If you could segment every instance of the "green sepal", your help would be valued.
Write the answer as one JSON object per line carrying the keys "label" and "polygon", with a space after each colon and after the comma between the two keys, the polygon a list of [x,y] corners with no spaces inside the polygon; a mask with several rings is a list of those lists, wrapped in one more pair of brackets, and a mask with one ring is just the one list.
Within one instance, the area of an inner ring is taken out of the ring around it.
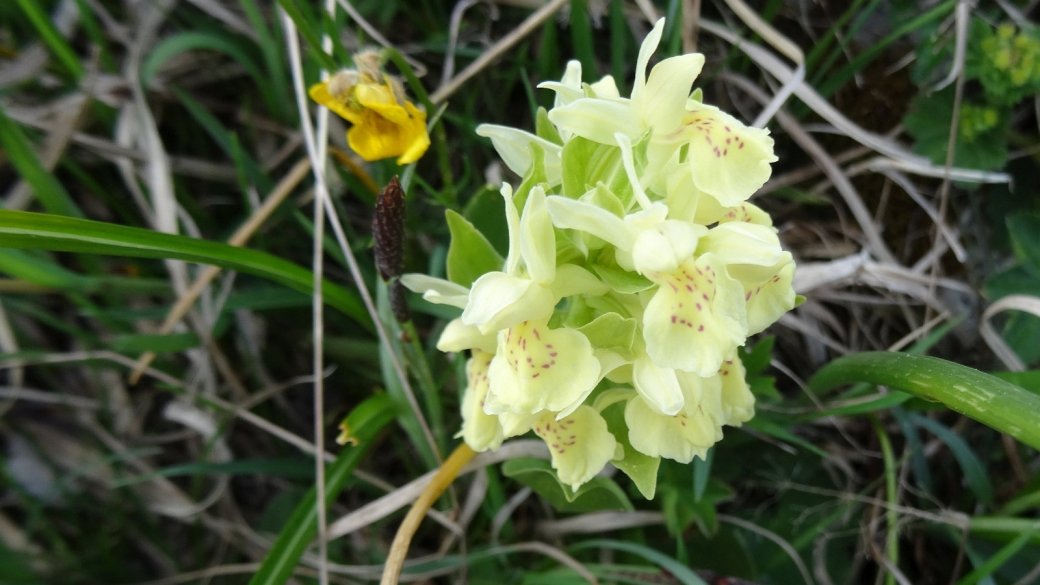
{"label": "green sepal", "polygon": [[502,467],[503,474],[516,480],[532,489],[559,511],[564,512],[591,512],[607,510],[619,510],[631,511],[635,508],[622,490],[613,480],[603,477],[596,477],[584,484],[576,491],[569,486],[561,483],[556,472],[548,461],[531,458],[517,458],[504,463]]}
{"label": "green sepal", "polygon": [[620,347],[631,350],[635,339],[636,331],[636,320],[632,318],[626,318],[616,313],[606,313],[601,315],[577,330],[586,336],[593,345],[600,348]]}
{"label": "green sepal", "polygon": [[535,123],[536,135],[543,139],[558,145],[563,145],[564,143],[555,125],[549,120],[547,110],[540,106],[536,113]]}
{"label": "green sepal", "polygon": [[624,418],[624,412],[627,401],[614,403],[602,410],[600,414],[606,420],[609,431],[624,450],[624,457],[619,460],[613,460],[612,464],[628,476],[646,500],[651,500],[655,497],[660,457],[650,457],[636,450],[629,441],[629,430]]}
{"label": "green sepal", "polygon": [[594,273],[602,279],[605,284],[615,291],[621,294],[632,294],[641,292],[649,289],[655,286],[653,282],[636,273],[626,271],[615,264],[608,265],[592,264],[591,268]]}
{"label": "green sepal", "polygon": [[547,188],[548,176],[546,170],[545,159],[546,155],[544,149],[533,140],[529,145],[532,163],[525,173],[521,183],[514,194],[512,200],[519,213],[522,213],[531,189],[537,185],[542,184]]}

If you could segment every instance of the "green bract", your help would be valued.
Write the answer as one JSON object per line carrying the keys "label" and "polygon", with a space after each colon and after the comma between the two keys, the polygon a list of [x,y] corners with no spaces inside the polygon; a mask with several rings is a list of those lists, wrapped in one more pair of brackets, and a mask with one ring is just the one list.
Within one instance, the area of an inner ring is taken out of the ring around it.
{"label": "green bract", "polygon": [[[768,214],[746,201],[769,177],[774,145],[766,130],[750,128],[690,93],[705,59],[699,54],[665,59],[646,74],[647,65],[662,35],[663,19],[642,42],[631,99],[620,97],[612,77],[584,86],[578,62],[569,63],[563,80],[540,85],[557,92],[554,108],[540,118],[540,133],[562,144],[510,127],[483,125],[476,132],[490,138],[506,165],[524,179],[520,187],[501,186],[510,239],[504,264],[466,220],[453,216],[448,282],[421,275],[405,275],[404,284],[430,301],[463,308],[463,314],[448,325],[437,345],[442,351],[470,351],[461,435],[475,451],[497,449],[505,438],[532,431],[547,442],[560,481],[576,489],[612,462],[634,479],[646,497],[652,497],[659,457],[689,462],[722,438],[723,425],[740,425],[754,416],[754,402],[736,349],[795,306],[793,256],[783,250]],[[485,266],[478,278],[472,267]]]}

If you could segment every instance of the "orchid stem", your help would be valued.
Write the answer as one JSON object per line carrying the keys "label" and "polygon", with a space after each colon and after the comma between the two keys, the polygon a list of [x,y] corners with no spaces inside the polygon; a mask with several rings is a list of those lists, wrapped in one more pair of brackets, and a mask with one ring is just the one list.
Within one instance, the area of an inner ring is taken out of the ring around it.
{"label": "orchid stem", "polygon": [[399,527],[392,544],[381,580],[381,585],[397,585],[410,543],[422,520],[433,504],[458,475],[463,466],[475,456],[475,452],[464,442],[459,445],[442,465],[437,473],[412,506]]}

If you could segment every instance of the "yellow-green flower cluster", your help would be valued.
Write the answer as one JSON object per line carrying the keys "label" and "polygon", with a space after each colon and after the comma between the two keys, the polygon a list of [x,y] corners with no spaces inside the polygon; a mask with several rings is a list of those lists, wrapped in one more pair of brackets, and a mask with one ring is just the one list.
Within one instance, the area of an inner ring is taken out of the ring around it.
{"label": "yellow-green flower cluster", "polygon": [[1017,34],[1013,25],[1009,24],[1004,24],[997,28],[996,35],[983,40],[982,46],[994,68],[1008,74],[1013,84],[1017,86],[1023,86],[1032,81],[1040,80],[1040,41],[1023,33]]}
{"label": "yellow-green flower cluster", "polygon": [[483,125],[476,132],[490,138],[506,165],[524,179],[519,187],[501,186],[510,238],[508,256],[500,262],[488,246],[475,246],[471,262],[501,266],[469,282],[454,282],[408,274],[402,282],[431,302],[458,306],[463,314],[449,324],[437,343],[442,351],[470,351],[460,436],[475,450],[497,449],[504,439],[532,431],[546,441],[561,482],[577,489],[611,462],[631,476],[646,497],[653,497],[660,457],[690,463],[722,438],[723,425],[740,425],[754,415],[754,403],[737,350],[750,336],[763,330],[796,305],[791,282],[795,267],[791,254],[783,250],[768,214],[746,201],[770,177],[774,143],[765,130],[748,127],[690,92],[705,60],[699,53],[665,59],[646,74],[648,63],[662,36],[663,19],[641,45],[631,97],[621,97],[611,76],[590,85],[581,83],[581,65],[571,61],[563,80],[540,85],[555,92],[555,105],[539,122],[539,136],[504,126]]}
{"label": "yellow-green flower cluster", "polygon": [[961,106],[958,123],[958,127],[961,137],[970,142],[980,135],[996,127],[1000,120],[1000,115],[997,109],[993,107],[983,106],[965,103]]}
{"label": "yellow-green flower cluster", "polygon": [[1024,97],[1040,89],[1040,43],[1035,30],[1016,30],[1012,24],[1001,24],[995,32],[987,25],[980,23],[973,32],[979,39],[978,44],[979,62],[974,67],[990,101],[995,104],[1012,105]]}

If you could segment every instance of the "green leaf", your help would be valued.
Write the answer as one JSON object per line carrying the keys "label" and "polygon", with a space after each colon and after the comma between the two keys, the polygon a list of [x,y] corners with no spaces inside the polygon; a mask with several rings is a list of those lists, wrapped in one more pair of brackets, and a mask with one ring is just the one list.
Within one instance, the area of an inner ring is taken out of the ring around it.
{"label": "green leaf", "polygon": [[[1032,213],[1019,213],[1007,218],[1007,225],[1013,249],[1019,260],[1032,266],[1040,273],[1040,214]],[[1040,286],[1040,277],[1034,282]]]}
{"label": "green leaf", "polygon": [[[314,55],[321,64],[323,68],[331,72],[338,70],[340,66],[330,55],[323,50],[321,41],[310,21],[303,13],[300,7],[295,0],[277,0],[279,4],[294,23],[300,35],[307,44],[312,55]],[[302,3],[304,7],[308,7],[306,3]]]}
{"label": "green leaf", "polygon": [[487,272],[498,271],[502,269],[504,261],[487,239],[467,220],[455,211],[447,210],[445,214],[451,237],[451,242],[447,256],[446,266],[448,279],[457,284],[468,287],[481,276]]}
{"label": "green leaf", "polygon": [[963,438],[958,435],[947,427],[936,421],[917,414],[910,414],[909,418],[916,425],[926,429],[946,444],[950,449],[962,470],[970,487],[980,502],[989,505],[993,503],[993,489],[988,477],[985,467]]}
{"label": "green leaf", "polygon": [[1034,394],[1040,395],[1040,370],[1032,370],[1021,372],[995,372],[991,375],[1006,381],[1018,386]]}
{"label": "green leaf", "polygon": [[1024,294],[1035,295],[1040,288],[1040,268],[1034,269],[1031,265],[1020,264],[996,273],[990,277],[985,284],[986,296],[991,300],[997,300],[1005,296],[1016,294]]}
{"label": "green leaf", "polygon": [[892,391],[887,395],[861,403],[853,404],[824,410],[807,414],[798,418],[799,422],[817,419],[828,416],[845,416],[869,413],[890,408],[894,406],[900,405],[911,399],[913,395],[898,391]]}
{"label": "green leaf", "polygon": [[[150,258],[175,259],[223,267],[263,277],[308,294],[312,292],[313,278],[310,271],[285,260],[262,252],[194,238],[105,223],[38,213],[0,210],[0,247],[31,249]],[[323,285],[324,302],[338,309],[368,330],[374,330],[371,319],[362,303],[354,293],[326,281]]]}
{"label": "green leaf", "polygon": [[1028,544],[1038,529],[1035,525],[1032,529],[1023,531],[1013,540],[1007,544],[985,561],[977,566],[974,570],[959,581],[956,585],[976,585],[989,577],[1024,547]]}
{"label": "green leaf", "polygon": [[897,388],[929,401],[941,402],[949,408],[1011,436],[1034,448],[1040,449],[1040,397],[1010,383],[968,367],[936,358],[892,352],[864,352],[839,358],[821,369],[809,382],[810,389],[821,392],[842,384],[865,382]]}
{"label": "green leaf", "polygon": [[776,337],[770,335],[762,338],[749,350],[745,347],[738,347],[738,354],[748,376],[757,375],[763,372],[769,367],[772,356],[772,351]]}
{"label": "green leaf", "polygon": [[0,106],[0,143],[16,170],[33,190],[37,198],[47,211],[57,214],[75,217],[84,217],[82,213],[58,179],[40,163],[29,141],[18,124],[11,120]]}
{"label": "green leaf", "polygon": [[194,332],[163,335],[153,334],[129,334],[116,336],[109,346],[115,351],[123,353],[139,353],[148,351],[158,353],[171,353],[183,351],[200,346],[200,340]]}
{"label": "green leaf", "polygon": [[654,499],[656,491],[660,457],[650,457],[640,452],[633,447],[629,439],[629,430],[624,418],[625,402],[619,402],[604,409],[601,414],[606,421],[609,431],[622,446],[624,450],[624,459],[612,461],[614,465],[631,479],[644,497],[648,500]]}
{"label": "green leaf", "polygon": [[19,5],[36,28],[38,33],[43,41],[75,78],[82,77],[83,69],[80,59],[59,30],[54,26],[49,17],[41,8],[41,3],[37,0],[17,0]]}
{"label": "green leaf", "polygon": [[606,548],[626,552],[640,556],[667,571],[673,577],[684,585],[707,585],[695,572],[685,565],[666,555],[656,550],[643,545],[620,541],[604,539],[592,539],[573,546],[568,550],[575,551],[584,550],[592,548]]}
{"label": "green leaf", "polygon": [[715,453],[714,447],[708,448],[706,459],[695,458],[693,462],[693,475],[694,499],[698,501],[702,499],[708,486],[708,482]]}
{"label": "green leaf", "polygon": [[632,318],[626,318],[617,313],[604,313],[589,323],[577,329],[581,333],[585,335],[594,346],[601,348],[622,347],[630,350],[635,339],[636,329],[636,321]]}
{"label": "green leaf", "polygon": [[547,183],[548,179],[545,163],[545,151],[540,145],[533,141],[529,145],[532,163],[525,173],[521,183],[513,195],[512,202],[515,205],[518,212],[522,212],[531,189],[538,185]]}
{"label": "green leaf", "polygon": [[782,441],[799,446],[825,459],[829,458],[830,455],[815,445],[795,435],[789,430],[783,426],[773,421],[769,420],[760,413],[750,420],[744,423],[744,426]]}
{"label": "green leaf", "polygon": [[636,273],[626,271],[615,264],[606,266],[598,264],[592,264],[590,267],[603,281],[606,284],[615,291],[622,294],[632,294],[644,291],[654,286],[654,283],[642,276]]}
{"label": "green leaf", "polygon": [[718,528],[716,509],[718,503],[732,499],[734,492],[726,485],[716,480],[705,483],[705,492],[701,498],[691,498],[689,490],[670,484],[664,484],[661,489],[661,504],[666,526],[673,537],[677,537],[683,533],[691,522],[696,522],[703,535],[710,537],[716,533]]}
{"label": "green leaf", "polygon": [[613,480],[603,477],[596,477],[584,484],[576,491],[560,482],[549,461],[531,458],[520,458],[506,461],[502,467],[502,473],[530,487],[558,510],[562,512],[589,512],[607,510],[622,510],[631,511],[635,509],[619,486]]}
{"label": "green leaf", "polygon": [[[357,440],[356,446],[344,447],[334,463],[326,468],[326,485],[325,492],[327,505],[332,505],[360,460],[371,446],[377,433],[394,418],[396,411],[393,400],[387,394],[379,394],[368,398],[352,411],[344,423],[351,437]],[[249,583],[253,585],[282,585],[288,580],[304,552],[317,534],[316,490],[312,488],[298,505]]]}
{"label": "green leaf", "polygon": [[562,146],[564,143],[555,126],[548,118],[547,110],[543,107],[538,107],[536,114],[536,134],[537,136],[555,144]]}
{"label": "green leaf", "polygon": [[[936,165],[945,165],[949,143],[949,132],[953,117],[954,94],[952,87],[929,95],[920,95],[913,101],[910,112],[903,118],[906,129],[915,139],[914,152],[930,158]],[[960,124],[956,143],[953,164],[962,167],[987,170],[1001,169],[1007,163],[1006,136],[1011,116],[1001,114],[995,125],[977,133],[968,134],[968,123]]]}

